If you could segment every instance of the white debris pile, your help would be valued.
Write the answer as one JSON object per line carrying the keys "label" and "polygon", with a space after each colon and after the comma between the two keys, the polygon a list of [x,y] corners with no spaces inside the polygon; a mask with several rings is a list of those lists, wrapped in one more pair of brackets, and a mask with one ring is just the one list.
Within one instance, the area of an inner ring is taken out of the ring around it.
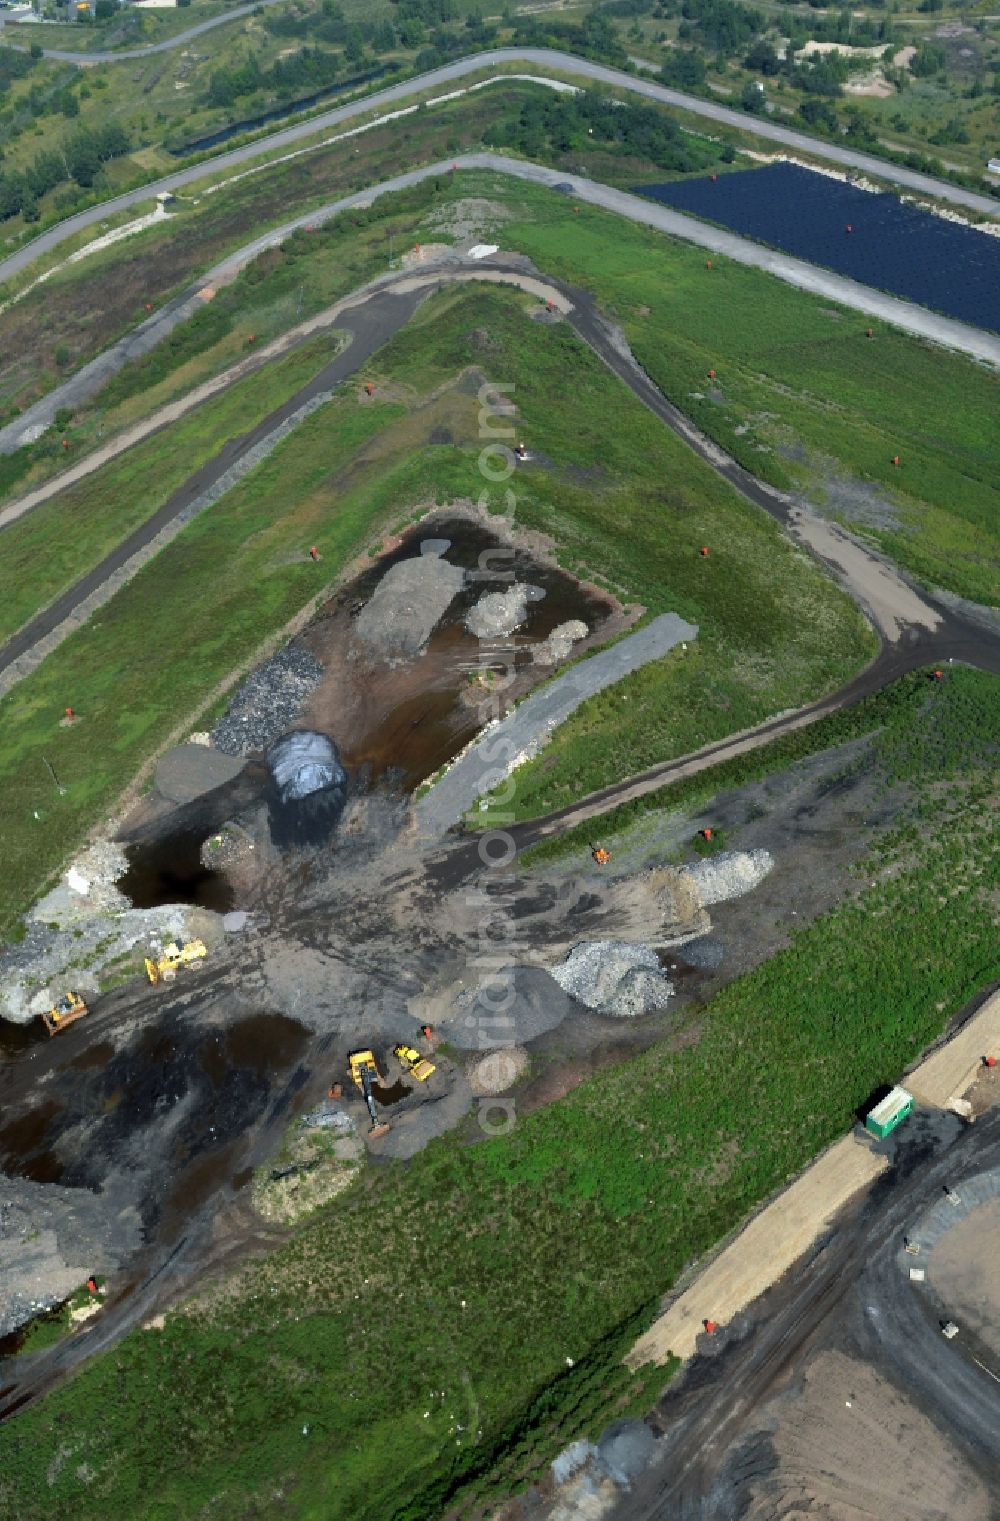
{"label": "white debris pile", "polygon": [[491,592],[482,597],[466,615],[466,627],[475,637],[484,640],[502,637],[525,623],[528,618],[528,603],[540,601],[545,595],[544,589],[529,583],[516,583],[503,592]]}
{"label": "white debris pile", "polygon": [[673,986],[664,974],[656,953],[648,946],[617,940],[585,942],[573,948],[563,963],[551,971],[552,978],[570,995],[590,1010],[615,1017],[629,1018],[653,1012],[664,1007],[673,994]]}
{"label": "white debris pile", "polygon": [[694,883],[702,902],[706,906],[736,898],[756,888],[772,870],[775,861],[767,850],[758,849],[748,852],[722,852],[717,855],[681,869],[684,875]]}
{"label": "white debris pile", "polygon": [[554,628],[547,638],[533,647],[531,652],[533,664],[544,666],[553,666],[561,663],[569,657],[574,644],[587,637],[589,630],[587,624],[580,620],[570,620]]}

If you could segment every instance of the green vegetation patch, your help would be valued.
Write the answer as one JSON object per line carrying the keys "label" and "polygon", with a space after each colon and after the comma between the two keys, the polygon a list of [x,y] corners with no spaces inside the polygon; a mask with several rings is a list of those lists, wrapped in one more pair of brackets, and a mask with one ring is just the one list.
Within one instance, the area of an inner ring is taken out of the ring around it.
{"label": "green vegetation patch", "polygon": [[925,582],[992,606],[1000,583],[1000,376],[969,361],[791,287],[763,273],[702,251],[588,206],[576,213],[564,197],[521,185],[516,193],[526,212],[505,229],[509,244],[530,254],[541,269],[588,287],[619,318],[639,362],[669,398],[752,473],[783,489],[800,491],[824,510],[867,535]]}
{"label": "green vegetation patch", "polygon": [[[663,1373],[628,1374],[618,1363],[626,1344],[679,1273],[848,1127],[877,1085],[895,1079],[971,994],[1000,974],[992,902],[1000,883],[1000,822],[990,805],[994,772],[977,764],[1000,743],[995,678],[966,671],[897,728],[883,755],[886,781],[916,780],[916,811],[857,868],[858,894],[801,932],[770,962],[730,985],[674,1037],[518,1122],[507,1136],[469,1145],[479,1132],[438,1140],[409,1164],[381,1168],[348,1191],[268,1260],[250,1265],[213,1302],[170,1317],[163,1332],[139,1332],[13,1422],[7,1432],[0,1501],[23,1521],[42,1521],[71,1509],[82,1521],[279,1514],[342,1521],[412,1521],[487,1502],[531,1480],[558,1445],[654,1398]],[[55,1469],[51,1453],[70,1429],[74,1459]]]}

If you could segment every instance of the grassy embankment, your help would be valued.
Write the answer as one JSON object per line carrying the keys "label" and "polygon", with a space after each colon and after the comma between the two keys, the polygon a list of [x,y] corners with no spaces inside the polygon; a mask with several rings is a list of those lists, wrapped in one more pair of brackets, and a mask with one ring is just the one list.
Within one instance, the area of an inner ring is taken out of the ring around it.
{"label": "grassy embankment", "polygon": [[216,455],[225,441],[245,433],[296,393],[334,356],[339,338],[333,333],[312,339],[288,355],[231,386],[176,423],[139,444],[11,524],[0,534],[0,644],[108,554],[126,535],[155,513],[198,468]]}
{"label": "grassy embankment", "polygon": [[[381,525],[418,504],[481,495],[476,396],[452,388],[433,401],[429,394],[469,365],[516,380],[516,400],[529,439],[543,438],[548,464],[518,474],[518,523],[552,533],[564,561],[655,612],[675,609],[701,626],[698,643],[646,669],[642,701],[621,705],[615,726],[615,755],[623,770],[687,750],[835,687],[872,652],[872,639],[846,597],[651,416],[564,325],[545,328],[528,320],[533,304],[518,294],[468,290],[437,296],[374,362],[370,370],[402,400],[362,405],[353,386],[309,418],[239,485],[191,524],[86,626],[73,635],[1,703],[0,783],[7,789],[7,868],[0,893],[0,921],[6,927],[183,715],[193,715],[227,673],[288,621]],[[81,717],[70,747],[58,747],[56,722],[69,702]],[[739,575],[707,575],[697,547],[708,537],[722,565],[739,567]],[[66,795],[57,799],[41,760],[55,750]],[[551,405],[572,374],[574,409]],[[324,553],[319,567],[295,557],[312,542]],[[437,426],[446,426],[455,443],[429,444]]]}
{"label": "grassy embankment", "polygon": [[[474,93],[355,137],[350,145],[314,146],[355,126],[351,122],[283,151],[302,154],[290,162],[269,162],[266,152],[251,166],[229,170],[229,176],[207,173],[205,183],[184,188],[169,218],[73,265],[58,269],[59,262],[88,241],[80,234],[44,258],[39,268],[21,272],[0,296],[23,289],[43,268],[58,270],[0,316],[0,333],[7,336],[0,359],[0,408],[20,409],[58,383],[145,315],[145,303],[157,304],[246,240],[248,228],[257,233],[338,195],[387,178],[399,170],[401,152],[408,168],[484,144],[529,106],[551,100],[550,90],[512,79],[501,86]],[[278,311],[244,302],[247,319],[265,336],[320,308],[332,288],[343,291],[338,259],[295,292]],[[673,177],[668,170],[618,146],[611,153],[597,136],[571,151],[573,165],[586,161],[593,176],[624,184]],[[429,190],[423,190],[379,204],[368,223],[383,226],[383,236],[366,274],[383,273],[388,265],[390,227],[399,253],[413,230],[407,209],[428,203]],[[201,335],[201,346],[232,328],[221,314],[233,311],[232,291],[226,289],[189,326]],[[5,463],[0,471],[0,489],[45,461],[52,470],[59,441],[47,439],[21,453],[19,464]],[[713,143],[700,134],[682,139],[691,145],[692,165],[721,170],[724,139]],[[87,444],[93,436],[92,404],[73,419],[73,446]],[[112,229],[151,210],[152,202],[110,219]],[[684,113],[664,113],[664,120],[677,119],[690,130],[701,124]],[[552,150],[554,163],[566,157]],[[350,223],[341,220],[338,237]],[[400,216],[398,228],[388,219]]]}
{"label": "grassy embankment", "polygon": [[[703,252],[590,207],[576,215],[564,199],[521,185],[515,194],[527,214],[504,229],[507,239],[549,272],[585,283],[618,317],[639,360],[664,392],[704,430],[754,474],[782,488],[804,491],[833,514],[865,532],[919,578],[986,604],[995,602],[1000,581],[1000,375],[777,281],[763,273],[716,257],[708,270]],[[717,370],[714,388],[707,384],[707,370]]]}
{"label": "grassy embankment", "polygon": [[[957,670],[946,684],[889,706],[873,759],[886,781],[909,780],[916,790],[915,810],[857,870],[859,894],[794,937],[786,950],[724,990],[677,1039],[587,1081],[560,1103],[520,1118],[510,1136],[469,1147],[456,1135],[437,1142],[410,1163],[369,1174],[267,1261],[245,1270],[215,1302],[170,1317],[163,1332],[138,1332],[6,1428],[0,1513],[40,1521],[71,1511],[83,1521],[178,1521],[209,1510],[220,1518],[287,1515],[337,1521],[417,1521],[472,1509],[529,1480],[560,1444],[652,1399],[656,1383],[633,1382],[617,1363],[628,1336],[682,1269],[845,1129],[875,1086],[896,1076],[973,992],[1000,973],[991,903],[999,885],[1000,825],[989,805],[1000,738],[994,678]],[[72,1431],[72,1461],[51,1462]]]}

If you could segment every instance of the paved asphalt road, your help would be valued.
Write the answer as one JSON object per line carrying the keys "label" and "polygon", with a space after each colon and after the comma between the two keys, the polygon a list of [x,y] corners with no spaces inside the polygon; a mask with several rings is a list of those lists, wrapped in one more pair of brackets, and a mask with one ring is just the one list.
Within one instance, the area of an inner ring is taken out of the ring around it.
{"label": "paved asphalt road", "polygon": [[[368,204],[386,193],[403,189],[458,167],[502,173],[550,188],[567,182],[565,174],[542,165],[486,152],[465,154],[412,170],[302,214],[231,252],[191,285],[0,430],[0,453],[10,453],[20,446],[28,429],[51,426],[59,407],[77,408],[98,392],[126,361],[148,352],[201,305],[200,290],[233,279],[240,269],[262,252],[281,243],[298,228],[322,224],[343,211]],[[600,207],[765,272],[797,287],[999,368],[1000,337],[881,292],[630,193],[587,180],[574,180],[574,199]]]}
{"label": "paved asphalt road", "polygon": [[376,290],[364,305],[347,311],[338,320],[338,330],[350,334],[351,341],[298,392],[249,431],[229,440],[224,447],[181,485],[162,506],[121,542],[99,563],[0,647],[0,673],[6,670],[75,613],[87,599],[192,504],[204,492],[309,400],[336,386],[355,372],[410,319],[424,293],[396,294],[389,290]]}
{"label": "paved asphalt road", "polygon": [[[194,37],[258,11],[263,6],[278,3],[278,0],[255,0],[252,4],[239,5],[218,16],[196,24],[160,42],[129,48],[92,53],[53,49],[44,49],[44,57],[82,64],[91,64],[113,62],[165,52],[185,44]],[[8,29],[0,16],[0,44],[21,51],[29,51],[26,44],[8,40],[8,30],[19,35],[20,23]],[[32,40],[39,40],[32,24]]]}
{"label": "paved asphalt road", "polygon": [[[255,141],[111,199],[67,218],[0,262],[0,282],[59,244],[68,235],[102,220],[112,213],[149,199],[163,191],[173,191],[209,175],[306,138],[352,118],[400,102],[420,92],[459,80],[473,73],[507,64],[528,64],[627,89],[651,99],[686,110],[710,120],[747,129],[778,144],[848,168],[857,169],[910,189],[966,208],[1000,215],[1000,204],[994,199],[889,163],[874,156],[826,142],[712,102],[700,99],[602,65],[548,48],[493,49],[448,64],[287,127]],[[53,54],[82,63],[108,62],[108,55]],[[178,45],[179,37],[168,43],[153,45],[151,50]]]}
{"label": "paved asphalt road", "polygon": [[961,1342],[945,1343],[931,1309],[916,1297],[896,1258],[904,1231],[950,1181],[1000,1165],[1000,1112],[993,1112],[935,1151],[900,1134],[895,1167],[873,1189],[850,1223],[835,1229],[810,1263],[771,1290],[758,1311],[758,1327],[711,1359],[700,1359],[658,1406],[657,1423],[666,1428],[655,1460],[612,1514],[611,1521],[731,1521],[729,1486],[718,1485],[726,1460],[733,1459],[745,1427],[819,1338],[851,1331],[878,1372],[887,1369],[913,1399],[984,1467],[1000,1470],[1000,1389],[975,1365]]}

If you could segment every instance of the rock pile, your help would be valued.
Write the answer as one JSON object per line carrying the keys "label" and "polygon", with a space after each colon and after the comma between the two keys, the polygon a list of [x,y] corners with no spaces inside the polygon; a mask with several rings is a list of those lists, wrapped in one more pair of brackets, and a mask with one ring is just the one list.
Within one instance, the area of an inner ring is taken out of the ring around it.
{"label": "rock pile", "polygon": [[772,870],[775,861],[767,850],[759,849],[748,852],[724,852],[681,869],[682,873],[695,887],[703,905],[707,906],[739,897],[755,888]]}
{"label": "rock pile", "polygon": [[322,678],[324,668],[311,653],[300,647],[290,645],[252,671],[237,690],[227,710],[210,736],[215,748],[230,756],[245,756],[264,749],[282,734],[293,728],[305,699]]}
{"label": "rock pile", "polygon": [[504,592],[491,592],[482,597],[466,615],[466,626],[470,633],[484,641],[500,638],[510,633],[527,620],[529,603],[540,601],[545,595],[544,589],[529,583],[516,583]]}
{"label": "rock pile", "polygon": [[524,1073],[529,1065],[529,1054],[523,1047],[513,1046],[491,1052],[482,1058],[469,1069],[468,1076],[473,1093],[480,1096],[494,1095],[507,1092]]}
{"label": "rock pile", "polygon": [[461,567],[452,564],[435,551],[445,541],[428,539],[429,550],[399,562],[388,569],[354,622],[357,635],[380,658],[387,661],[412,658],[420,653],[434,629],[464,584],[465,572]]}
{"label": "rock pile", "polygon": [[531,656],[534,664],[547,667],[560,664],[568,658],[574,644],[587,637],[589,630],[587,624],[580,620],[571,620],[555,627],[546,639],[532,647]]}
{"label": "rock pile", "polygon": [[574,947],[564,962],[552,971],[552,978],[576,1000],[596,1012],[614,1017],[629,1018],[653,1012],[664,1007],[673,994],[673,987],[664,974],[657,956],[648,946],[613,940],[585,942]]}

